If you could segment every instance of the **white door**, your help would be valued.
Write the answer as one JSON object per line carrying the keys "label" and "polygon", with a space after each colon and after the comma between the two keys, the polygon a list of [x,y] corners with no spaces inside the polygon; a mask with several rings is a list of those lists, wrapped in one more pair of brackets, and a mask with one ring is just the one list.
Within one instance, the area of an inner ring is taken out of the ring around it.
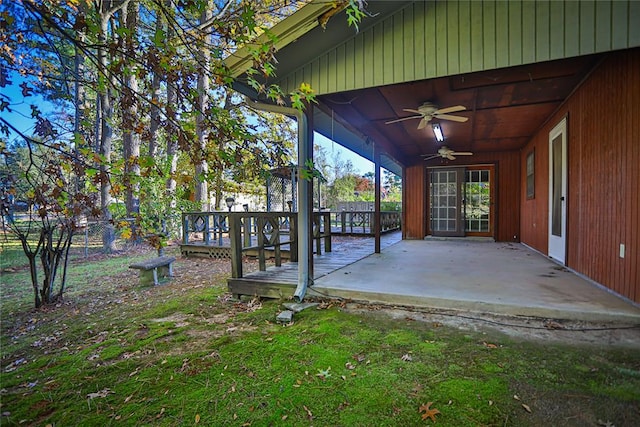
{"label": "white door", "polygon": [[549,224],[548,255],[561,263],[565,264],[566,246],[566,224],[567,202],[567,138],[566,117],[553,128],[549,135]]}

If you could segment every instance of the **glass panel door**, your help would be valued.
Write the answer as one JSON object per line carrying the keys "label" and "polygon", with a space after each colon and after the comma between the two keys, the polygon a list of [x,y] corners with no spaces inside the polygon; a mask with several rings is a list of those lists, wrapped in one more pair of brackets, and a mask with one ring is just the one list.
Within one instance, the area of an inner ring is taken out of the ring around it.
{"label": "glass panel door", "polygon": [[563,135],[559,135],[551,140],[552,171],[551,188],[552,188],[551,195],[552,200],[551,207],[551,233],[555,236],[562,237],[562,214],[563,188]]}
{"label": "glass panel door", "polygon": [[564,264],[566,255],[566,225],[567,205],[566,201],[567,191],[567,123],[565,118],[553,128],[549,134],[549,215],[548,238],[548,255],[558,261]]}
{"label": "glass panel door", "polygon": [[429,234],[436,236],[472,236],[493,237],[494,229],[494,215],[493,210],[494,192],[493,188],[494,174],[494,165],[479,165],[456,168],[437,168],[429,169]]}
{"label": "glass panel door", "polygon": [[462,197],[463,191],[461,183],[464,176],[464,169],[435,169],[430,171],[430,224],[431,234],[435,236],[464,236],[464,223],[462,220]]}
{"label": "glass panel door", "polygon": [[465,196],[464,202],[466,235],[488,236],[492,235],[491,195],[491,181],[492,167],[484,167],[480,168],[470,168],[465,171]]}

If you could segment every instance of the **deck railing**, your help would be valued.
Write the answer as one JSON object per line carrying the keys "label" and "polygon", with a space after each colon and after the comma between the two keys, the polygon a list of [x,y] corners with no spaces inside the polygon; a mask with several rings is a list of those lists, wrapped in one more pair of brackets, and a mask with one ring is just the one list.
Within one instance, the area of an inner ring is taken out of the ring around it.
{"label": "deck railing", "polygon": [[[298,255],[297,242],[297,213],[287,212],[189,212],[183,214],[183,245],[196,244],[210,246],[230,247],[230,256],[232,264],[232,278],[239,278],[243,276],[242,256],[248,254],[255,255],[258,259],[259,270],[266,271],[266,258],[273,258],[276,266],[282,265],[283,251],[288,252],[288,258],[295,263]],[[331,252],[331,237],[330,212],[314,212],[312,227],[315,254],[321,254],[324,245],[324,252]]]}
{"label": "deck railing", "polygon": [[[243,253],[256,253],[260,272],[266,270],[267,251],[273,251],[272,255],[276,266],[281,266],[283,249],[288,249],[289,259],[293,262],[298,262],[297,213],[285,212],[248,212],[244,213],[230,213],[229,218],[229,233],[231,244],[232,278],[243,278]],[[315,253],[321,254],[323,241],[325,252],[331,252],[331,233],[329,212],[314,212],[313,219],[313,239],[315,243]]]}
{"label": "deck railing", "polygon": [[[335,233],[346,234],[358,234],[371,235],[375,234],[375,212],[371,211],[345,211],[338,212],[331,212],[331,226]],[[401,212],[397,211],[384,211],[380,213],[381,215],[381,225],[380,229],[381,233],[401,229]]]}
{"label": "deck railing", "polygon": [[213,212],[186,212],[182,214],[182,226],[183,244],[203,244],[207,246],[228,246],[228,218],[229,212],[223,212],[215,211]]}

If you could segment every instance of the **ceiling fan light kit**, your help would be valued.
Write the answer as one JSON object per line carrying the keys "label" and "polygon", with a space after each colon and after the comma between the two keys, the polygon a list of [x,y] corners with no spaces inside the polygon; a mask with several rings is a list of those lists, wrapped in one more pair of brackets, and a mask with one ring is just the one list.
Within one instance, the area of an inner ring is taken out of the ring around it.
{"label": "ceiling fan light kit", "polygon": [[437,142],[443,142],[444,140],[443,132],[439,123],[434,123],[431,125]]}

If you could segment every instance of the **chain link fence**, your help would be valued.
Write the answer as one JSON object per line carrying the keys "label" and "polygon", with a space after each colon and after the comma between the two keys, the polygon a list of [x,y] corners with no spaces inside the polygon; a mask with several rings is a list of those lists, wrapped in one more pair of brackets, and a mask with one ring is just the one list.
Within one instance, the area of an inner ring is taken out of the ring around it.
{"label": "chain link fence", "polygon": [[[107,229],[108,225],[106,222],[98,221],[93,221],[82,224],[75,232],[72,238],[71,245],[69,252],[69,260],[90,258],[92,256],[104,253],[103,246],[103,235]],[[26,265],[28,262],[23,250],[20,242],[16,235],[5,224],[0,226],[0,267],[5,268],[15,266]],[[135,241],[123,238],[120,231],[116,228],[115,233],[115,246],[116,250],[127,250],[134,246],[143,246],[148,244],[143,241]],[[32,249],[35,249],[39,237],[40,223],[36,223],[30,232],[29,239]],[[28,224],[24,223],[20,227],[28,228]]]}

